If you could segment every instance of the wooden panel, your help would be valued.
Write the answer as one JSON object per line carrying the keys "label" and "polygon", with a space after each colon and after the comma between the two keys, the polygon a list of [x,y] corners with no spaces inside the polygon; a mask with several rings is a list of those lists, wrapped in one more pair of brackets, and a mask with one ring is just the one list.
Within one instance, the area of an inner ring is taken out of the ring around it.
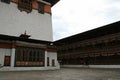
{"label": "wooden panel", "polygon": [[14,3],[18,3],[18,0],[10,0]]}
{"label": "wooden panel", "polygon": [[50,13],[51,13],[51,6],[47,5],[45,5],[45,12]]}
{"label": "wooden panel", "polygon": [[0,43],[0,48],[6,48],[10,49],[15,47],[15,45],[4,43]]}
{"label": "wooden panel", "polygon": [[[35,0],[33,1],[32,2],[32,9],[38,10],[39,8],[39,3]],[[44,12],[51,14],[51,6],[50,5],[46,5],[45,3]],[[25,9],[21,8],[18,8],[22,11],[27,11],[28,13],[32,11],[30,10]],[[10,1],[17,4],[18,6],[18,1],[20,0],[12,0]],[[11,0],[9,0],[7,0],[9,1]],[[3,0],[3,1],[4,1],[5,0]],[[44,3],[43,2],[43,4],[44,4]]]}
{"label": "wooden panel", "polygon": [[49,52],[57,52],[57,49],[53,48],[47,48],[46,50]]}
{"label": "wooden panel", "polygon": [[0,1],[8,4],[10,4],[10,0],[2,0]]}
{"label": "wooden panel", "polygon": [[42,14],[44,14],[45,10],[44,12],[44,8],[45,4],[40,2],[38,2],[39,6],[38,7],[38,12]]}
{"label": "wooden panel", "polygon": [[38,9],[38,3],[35,1],[33,1],[32,4],[33,9],[39,10]]}
{"label": "wooden panel", "polygon": [[49,66],[49,57],[47,57],[47,66]]}
{"label": "wooden panel", "polygon": [[4,61],[4,66],[10,66],[10,62],[11,58],[10,56],[5,56]]}
{"label": "wooden panel", "polygon": [[55,61],[56,60],[52,59],[52,66],[55,66]]}
{"label": "wooden panel", "polygon": [[20,64],[20,62],[16,62],[16,65],[19,66]]}
{"label": "wooden panel", "polygon": [[27,11],[25,12],[30,13],[32,10],[32,1],[30,0],[19,0],[18,3],[18,9],[21,11]]}

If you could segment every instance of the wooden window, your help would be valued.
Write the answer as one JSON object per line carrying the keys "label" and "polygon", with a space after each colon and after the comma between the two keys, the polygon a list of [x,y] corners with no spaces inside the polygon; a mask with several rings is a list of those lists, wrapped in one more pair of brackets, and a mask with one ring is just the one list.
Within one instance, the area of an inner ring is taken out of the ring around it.
{"label": "wooden window", "polygon": [[32,0],[18,0],[18,9],[21,11],[27,11],[25,12],[30,13],[32,10]]}
{"label": "wooden window", "polygon": [[10,0],[2,0],[0,1],[8,4],[10,4]]}
{"label": "wooden window", "polygon": [[29,61],[33,61],[32,58],[33,56],[32,51],[30,51],[29,56]]}
{"label": "wooden window", "polygon": [[5,56],[4,61],[4,66],[10,66],[10,62],[11,58],[10,56]]}
{"label": "wooden window", "polygon": [[40,2],[37,3],[39,4],[38,11],[39,13],[44,14],[44,8],[45,4]]}
{"label": "wooden window", "polygon": [[36,53],[37,52],[33,51],[33,61],[36,61]]}
{"label": "wooden window", "polygon": [[20,57],[19,60],[19,61],[23,61],[23,54],[21,49],[19,54],[18,52],[19,55],[17,55],[17,58]]}
{"label": "wooden window", "polygon": [[38,50],[36,54],[37,58],[36,56],[37,61],[40,61],[40,56],[41,56],[39,51]]}
{"label": "wooden window", "polygon": [[20,67],[25,66],[23,67],[32,66],[44,66],[44,62],[45,58],[44,60],[45,56],[45,50],[43,49],[33,48],[35,49],[31,48],[23,47],[18,47],[16,48],[15,59],[15,66],[19,66]]}

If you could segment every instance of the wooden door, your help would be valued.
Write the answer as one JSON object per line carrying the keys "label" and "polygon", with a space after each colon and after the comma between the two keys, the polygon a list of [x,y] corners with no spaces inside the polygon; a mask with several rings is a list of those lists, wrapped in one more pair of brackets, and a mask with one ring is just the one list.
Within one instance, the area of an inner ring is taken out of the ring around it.
{"label": "wooden door", "polygon": [[47,57],[47,66],[49,66],[49,57]]}
{"label": "wooden door", "polygon": [[55,61],[56,60],[52,59],[52,66],[55,66]]}
{"label": "wooden door", "polygon": [[10,56],[5,56],[4,61],[4,66],[10,66],[10,62],[11,58]]}

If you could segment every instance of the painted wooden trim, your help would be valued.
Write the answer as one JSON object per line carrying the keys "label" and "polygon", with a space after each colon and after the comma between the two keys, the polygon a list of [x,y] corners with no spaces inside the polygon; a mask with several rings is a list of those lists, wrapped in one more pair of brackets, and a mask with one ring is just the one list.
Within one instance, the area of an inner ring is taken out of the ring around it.
{"label": "painted wooden trim", "polygon": [[45,5],[44,11],[47,13],[51,14],[51,6],[47,5]]}
{"label": "painted wooden trim", "polygon": [[[51,5],[45,4],[44,9],[45,13],[51,14]],[[38,10],[39,6],[38,2],[37,1],[33,1],[32,4],[32,9],[37,10]],[[16,4],[18,4],[18,0],[12,0],[10,1]]]}
{"label": "painted wooden trim", "polygon": [[6,43],[0,43],[0,48],[5,48],[10,49],[15,48],[15,44],[13,43],[14,44]]}
{"label": "painted wooden trim", "polygon": [[55,48],[47,48],[46,51],[51,52],[57,52],[57,49]]}

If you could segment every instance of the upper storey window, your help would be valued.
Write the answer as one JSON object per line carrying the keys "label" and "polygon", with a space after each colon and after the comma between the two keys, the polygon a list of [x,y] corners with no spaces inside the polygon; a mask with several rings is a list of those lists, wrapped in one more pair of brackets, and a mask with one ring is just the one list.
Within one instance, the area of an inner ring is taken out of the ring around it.
{"label": "upper storey window", "polygon": [[30,13],[32,10],[32,0],[18,0],[18,9],[21,11],[27,11],[25,12]]}
{"label": "upper storey window", "polygon": [[38,8],[38,12],[42,14],[44,14],[44,8],[45,4],[40,2],[38,2],[39,7]]}
{"label": "upper storey window", "polygon": [[8,4],[10,4],[10,0],[2,0],[0,1]]}

